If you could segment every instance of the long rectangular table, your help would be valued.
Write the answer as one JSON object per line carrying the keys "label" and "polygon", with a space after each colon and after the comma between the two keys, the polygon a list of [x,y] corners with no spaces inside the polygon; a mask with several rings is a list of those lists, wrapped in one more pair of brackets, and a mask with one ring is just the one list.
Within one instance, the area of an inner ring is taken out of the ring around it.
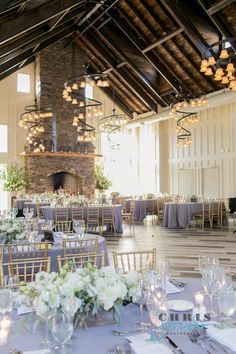
{"label": "long rectangular table", "polygon": [[[114,208],[114,219],[116,231],[118,233],[123,233],[122,221],[121,206],[122,205],[112,205],[114,206],[110,206],[110,208]],[[54,207],[46,206],[42,206],[41,209],[44,219],[49,220],[55,220],[55,212],[56,208]],[[95,206],[85,206],[84,209],[84,217],[86,221],[87,210],[91,207],[92,208]],[[68,207],[69,218],[72,219],[72,208]],[[102,207],[100,207],[99,210],[100,217],[102,217]]]}
{"label": "long rectangular table", "polygon": [[[117,324],[110,324],[108,325],[100,326],[83,329],[76,329],[74,332],[74,339],[70,345],[69,353],[74,354],[82,353],[83,354],[107,354],[109,349],[117,345],[129,345],[125,337],[126,336],[116,336],[112,334],[112,330],[120,329]],[[0,347],[1,354],[9,354],[9,350],[15,349],[24,351],[31,350],[36,350],[42,348],[41,342],[45,332],[42,328],[34,331],[32,329],[36,318],[34,314],[29,315],[15,316],[15,320],[8,344],[4,346]],[[185,325],[185,331],[178,330],[178,334],[168,333],[168,335],[179,347],[185,354],[205,354],[206,352],[197,344],[192,343],[186,333],[187,331]],[[123,319],[122,330],[134,330],[136,322],[140,321],[140,314],[138,305],[134,304],[130,304],[122,308],[122,317]],[[183,292],[170,295],[168,295],[168,299],[184,299],[194,302],[194,293],[200,289],[201,285],[201,279],[185,279],[183,280],[188,282]],[[214,351],[207,346],[208,349],[211,354],[224,354],[223,350]],[[208,309],[209,304],[209,300],[205,296],[205,304]],[[183,313],[178,312],[179,317],[183,317]],[[146,310],[144,314],[147,320],[148,316]],[[186,321],[182,322],[178,323],[186,325]],[[158,354],[158,342],[156,352]],[[172,311],[171,313],[176,313]]]}

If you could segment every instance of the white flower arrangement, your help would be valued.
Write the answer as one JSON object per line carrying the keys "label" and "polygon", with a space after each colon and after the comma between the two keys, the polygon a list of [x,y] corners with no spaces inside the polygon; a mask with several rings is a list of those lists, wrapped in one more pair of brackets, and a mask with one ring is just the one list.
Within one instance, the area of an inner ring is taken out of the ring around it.
{"label": "white flower arrangement", "polygon": [[119,305],[124,301],[130,300],[130,298],[138,288],[138,285],[141,275],[134,271],[125,276],[109,266],[99,269],[95,268],[88,264],[87,268],[81,268],[77,269],[73,272],[68,272],[65,266],[61,273],[51,273],[41,272],[37,274],[35,282],[27,284],[21,288],[21,293],[27,295],[33,302],[37,315],[43,318],[50,312],[59,308],[66,309],[69,303],[74,303],[74,308],[69,310],[74,314],[79,313],[86,315],[90,314],[95,315],[102,310],[108,311],[112,309],[117,310]]}
{"label": "white flower arrangement", "polygon": [[19,220],[11,218],[7,219],[0,219],[0,235],[1,241],[2,243],[6,243],[11,242],[15,240],[21,240],[25,238],[25,234],[26,226],[25,220]]}
{"label": "white flower arrangement", "polygon": [[65,199],[67,205],[70,206],[75,206],[86,205],[88,202],[88,197],[87,199],[85,195],[79,195],[75,196],[70,196]]}

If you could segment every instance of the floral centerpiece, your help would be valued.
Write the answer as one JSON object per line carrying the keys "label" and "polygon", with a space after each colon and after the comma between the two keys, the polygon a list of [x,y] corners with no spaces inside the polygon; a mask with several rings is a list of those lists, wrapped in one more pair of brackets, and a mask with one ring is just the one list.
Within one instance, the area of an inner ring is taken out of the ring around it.
{"label": "floral centerpiece", "polygon": [[88,202],[88,200],[85,195],[77,195],[73,196],[68,196],[66,199],[66,204],[69,206],[75,206],[86,205]]}
{"label": "floral centerpiece", "polygon": [[25,238],[25,236],[26,224],[24,220],[19,220],[11,218],[9,219],[0,219],[0,237],[1,243],[6,243],[11,242],[15,240],[21,240]]}
{"label": "floral centerpiece", "polygon": [[85,320],[88,314],[95,315],[102,311],[114,310],[114,319],[119,320],[119,307],[123,301],[131,298],[137,289],[141,275],[134,271],[126,276],[118,272],[113,268],[109,266],[98,269],[89,265],[85,268],[81,268],[77,269],[73,272],[68,272],[68,269],[65,265],[60,273],[51,273],[41,272],[37,274],[35,282],[29,283],[20,290],[24,295],[31,299],[36,310],[36,314],[42,318],[46,317],[48,312],[61,308],[68,312],[68,305],[73,300],[73,307],[69,307],[72,315],[80,315]]}

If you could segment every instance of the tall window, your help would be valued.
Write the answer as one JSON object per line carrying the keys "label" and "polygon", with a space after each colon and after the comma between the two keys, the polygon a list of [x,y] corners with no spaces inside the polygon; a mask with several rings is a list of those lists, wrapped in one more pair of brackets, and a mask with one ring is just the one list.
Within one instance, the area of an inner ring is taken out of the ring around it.
{"label": "tall window", "polygon": [[85,97],[88,98],[93,99],[93,87],[90,85],[86,85],[85,88]]}
{"label": "tall window", "polygon": [[0,153],[7,153],[8,151],[8,129],[7,125],[0,125]]}
{"label": "tall window", "polygon": [[26,74],[22,74],[18,73],[17,76],[17,92],[31,93],[30,92],[30,75]]}

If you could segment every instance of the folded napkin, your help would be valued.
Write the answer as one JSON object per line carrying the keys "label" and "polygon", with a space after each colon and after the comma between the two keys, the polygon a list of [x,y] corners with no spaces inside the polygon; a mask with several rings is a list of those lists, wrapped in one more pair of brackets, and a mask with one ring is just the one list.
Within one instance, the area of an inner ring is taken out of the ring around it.
{"label": "folded napkin", "polygon": [[130,345],[136,354],[173,354],[172,350],[166,345],[162,343],[150,341],[146,341],[150,338],[150,334],[146,333],[143,333],[138,335],[127,337],[126,337],[130,343]]}
{"label": "folded napkin", "polygon": [[20,315],[27,314],[35,311],[35,308],[26,306],[26,305],[23,304],[17,308],[17,314]]}
{"label": "folded napkin", "polygon": [[220,329],[214,326],[209,326],[207,329],[207,334],[211,337],[227,347],[231,350],[234,351],[236,351],[236,339],[235,341],[236,335],[236,328],[226,328]]}
{"label": "folded napkin", "polygon": [[25,351],[24,350],[23,354],[51,354],[53,353],[49,350],[51,349],[41,349],[41,350]]}
{"label": "folded napkin", "polygon": [[182,291],[182,288],[179,288],[177,287],[173,284],[168,281],[166,283],[166,292],[167,296],[169,294],[173,294],[178,293]]}

